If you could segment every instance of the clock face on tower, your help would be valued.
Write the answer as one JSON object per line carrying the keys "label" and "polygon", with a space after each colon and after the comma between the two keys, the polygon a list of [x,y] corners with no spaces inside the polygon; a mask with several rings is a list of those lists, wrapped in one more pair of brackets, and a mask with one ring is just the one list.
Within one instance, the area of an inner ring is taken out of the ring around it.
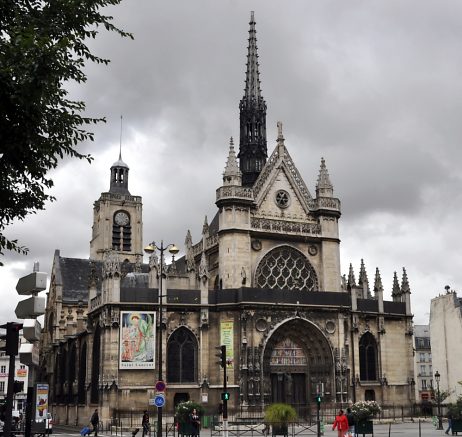
{"label": "clock face on tower", "polygon": [[120,211],[116,213],[114,219],[115,223],[120,226],[124,226],[128,224],[129,222],[129,217],[127,213],[123,211]]}

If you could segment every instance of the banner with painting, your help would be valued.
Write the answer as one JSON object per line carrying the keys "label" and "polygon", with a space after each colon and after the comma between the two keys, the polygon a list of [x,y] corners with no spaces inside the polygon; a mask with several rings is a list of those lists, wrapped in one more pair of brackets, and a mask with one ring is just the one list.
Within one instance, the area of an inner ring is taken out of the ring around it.
{"label": "banner with painting", "polygon": [[227,321],[222,321],[220,324],[220,345],[226,345],[226,351],[227,369],[234,369],[234,325],[232,320]]}
{"label": "banner with painting", "polygon": [[36,391],[36,396],[35,419],[36,422],[40,422],[44,421],[47,417],[48,407],[48,394],[49,388],[48,384],[37,383],[35,387]]}
{"label": "banner with painting", "polygon": [[151,312],[121,311],[120,316],[119,369],[154,369],[155,365],[155,336],[156,316],[156,312]]}

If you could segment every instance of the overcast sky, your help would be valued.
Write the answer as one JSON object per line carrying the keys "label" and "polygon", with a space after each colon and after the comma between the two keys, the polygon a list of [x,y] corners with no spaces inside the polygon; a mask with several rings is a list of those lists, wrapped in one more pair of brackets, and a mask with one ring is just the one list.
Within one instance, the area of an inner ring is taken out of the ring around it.
{"label": "overcast sky", "polygon": [[195,243],[199,239],[205,214],[211,219],[216,212],[215,191],[221,184],[230,135],[239,138],[239,102],[243,93],[250,10],[255,11],[263,97],[267,101],[268,153],[272,152],[277,134],[276,121],[282,120],[287,147],[313,196],[321,158],[325,157],[336,197],[343,203],[340,224],[342,274],[347,272],[351,261],[357,275],[363,258],[372,284],[376,266],[380,268],[386,300],[391,300],[393,272],[397,271],[400,282],[404,266],[409,278],[415,324],[428,324],[431,298],[443,292],[445,284],[458,291],[462,282],[462,239],[460,229],[462,203],[460,166],[462,159],[462,1],[294,1],[188,1],[127,0],[111,11],[117,24],[135,35],[134,41],[103,32],[93,46],[95,53],[113,60],[108,67],[89,65],[87,85],[70,85],[73,96],[87,101],[87,116],[106,116],[108,123],[95,127],[95,142],[81,145],[79,150],[93,154],[94,164],[66,160],[53,175],[55,186],[51,193],[58,199],[43,211],[9,227],[6,234],[31,248],[28,257],[7,253],[0,271],[1,291],[0,321],[12,320],[18,299],[15,287],[18,278],[32,271],[33,261],[38,260],[43,271],[50,272],[54,250],[60,248],[62,256],[89,258],[93,203],[109,186],[109,169],[119,154],[120,114],[124,117],[122,156],[130,168],[129,192],[143,197],[144,242],[163,239],[183,247],[186,233],[190,228]]}

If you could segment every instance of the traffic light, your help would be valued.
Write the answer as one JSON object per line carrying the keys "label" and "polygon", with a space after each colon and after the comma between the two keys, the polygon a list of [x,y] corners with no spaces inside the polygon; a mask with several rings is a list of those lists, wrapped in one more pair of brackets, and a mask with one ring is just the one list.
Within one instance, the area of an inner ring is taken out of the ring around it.
{"label": "traffic light", "polygon": [[1,347],[2,350],[5,350],[6,355],[13,356],[18,355],[19,335],[19,331],[22,329],[23,325],[18,323],[13,322],[9,322],[3,325],[0,325],[0,328],[6,329],[6,334],[0,336],[0,339],[5,341],[5,346]]}
{"label": "traffic light", "polygon": [[20,393],[24,391],[24,383],[23,381],[19,381],[15,380],[14,383],[13,391],[16,395],[16,393]]}
{"label": "traffic light", "polygon": [[217,354],[216,355],[219,359],[219,363],[222,368],[226,368],[226,346],[224,345],[222,345],[218,347],[215,347],[221,351]]}
{"label": "traffic light", "polygon": [[322,399],[322,398],[321,394],[317,394],[316,397],[316,402],[318,406],[320,406]]}
{"label": "traffic light", "polygon": [[230,398],[230,393],[228,392],[222,392],[221,395],[221,399],[224,401],[228,401]]}

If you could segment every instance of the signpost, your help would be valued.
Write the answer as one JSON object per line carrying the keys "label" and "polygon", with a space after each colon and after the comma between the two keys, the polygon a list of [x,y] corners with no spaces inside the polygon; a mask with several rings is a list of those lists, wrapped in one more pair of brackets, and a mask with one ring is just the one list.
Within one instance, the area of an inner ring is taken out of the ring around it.
{"label": "signpost", "polygon": [[155,405],[157,408],[161,408],[165,406],[165,397],[164,393],[159,393],[155,395],[154,401]]}
{"label": "signpost", "polygon": [[[17,317],[21,319],[33,319],[31,320],[25,320],[24,325],[23,335],[30,343],[21,345],[19,352],[21,363],[29,366],[29,376],[27,393],[25,437],[30,437],[33,412],[34,388],[36,369],[39,363],[39,352],[38,341],[40,337],[41,325],[35,318],[45,313],[45,298],[36,296],[39,292],[45,290],[47,286],[47,273],[43,272],[39,272],[39,263],[35,261],[33,272],[19,279],[16,288],[19,295],[29,295],[32,296],[18,303],[15,312]],[[44,384],[37,384],[35,392],[35,418],[46,418],[46,413],[48,409],[48,385]]]}
{"label": "signpost", "polygon": [[165,400],[165,395],[166,385],[164,381],[162,380],[158,380],[155,385],[156,393],[154,399],[150,399],[150,401],[152,400],[154,405],[159,409],[162,409],[165,405],[166,401]]}

